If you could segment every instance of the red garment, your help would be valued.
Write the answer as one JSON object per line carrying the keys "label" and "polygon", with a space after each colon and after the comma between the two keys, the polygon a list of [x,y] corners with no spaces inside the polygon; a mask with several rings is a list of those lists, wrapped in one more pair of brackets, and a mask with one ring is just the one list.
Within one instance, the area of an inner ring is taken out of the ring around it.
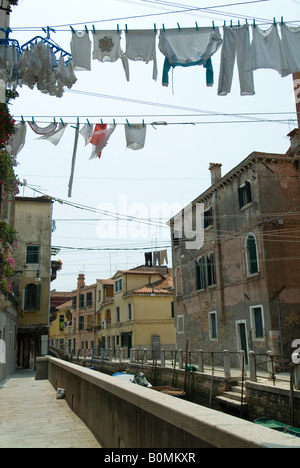
{"label": "red garment", "polygon": [[96,124],[93,134],[90,140],[90,143],[94,145],[95,147],[92,157],[96,157],[97,156],[93,156],[94,154],[98,155],[99,159],[100,159],[102,154],[102,150],[104,149],[108,142],[109,138],[115,129],[115,127],[110,127],[109,129],[107,124]]}

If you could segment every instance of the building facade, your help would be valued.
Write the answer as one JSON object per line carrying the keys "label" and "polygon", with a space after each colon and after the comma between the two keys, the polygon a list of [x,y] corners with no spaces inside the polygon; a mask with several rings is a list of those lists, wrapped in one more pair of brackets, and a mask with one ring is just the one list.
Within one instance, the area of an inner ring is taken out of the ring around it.
{"label": "building facade", "polygon": [[153,267],[144,266],[126,271],[118,271],[111,280],[97,280],[97,323],[96,336],[97,346],[114,355],[118,355],[121,347],[124,357],[129,357],[130,349],[145,349],[153,351],[159,351],[161,347],[166,350],[174,349],[175,339],[174,319],[172,315],[173,295],[173,278],[170,270],[166,267]]}
{"label": "building facade", "polygon": [[[255,152],[224,177],[221,176],[221,164],[211,164],[212,186],[191,203],[194,233],[204,229],[204,243],[200,249],[189,249],[187,237],[181,236],[174,218],[170,221],[173,243],[172,249],[175,284],[176,347],[184,349],[187,339],[191,350],[197,350],[221,352],[226,349],[232,352],[246,351],[246,362],[250,350],[260,353],[271,351],[277,356],[290,358],[292,341],[300,337],[300,242],[300,204],[299,139],[297,130],[290,134],[292,148],[284,155]],[[197,219],[197,206],[203,206],[205,218]],[[179,214],[184,225],[184,213]]]}
{"label": "building facade", "polygon": [[52,210],[52,200],[47,197],[32,198],[28,197],[16,197],[14,205],[14,223],[18,236],[18,247],[14,255],[15,265],[15,285],[18,291],[19,300],[18,309],[18,320],[17,335],[18,345],[17,362],[19,366],[26,368],[34,368],[37,357],[48,353],[49,326],[50,312],[50,286],[52,274],[51,261]]}
{"label": "building facade", "polygon": [[96,308],[95,304],[96,290],[96,283],[92,285],[85,285],[85,274],[79,274],[77,282],[77,289],[72,292],[72,304],[71,308],[72,314],[72,323],[71,328],[69,331],[69,338],[72,342],[69,341],[69,348],[71,348],[71,352],[77,352],[80,350],[87,350],[92,352],[95,344],[94,337],[95,316]]}

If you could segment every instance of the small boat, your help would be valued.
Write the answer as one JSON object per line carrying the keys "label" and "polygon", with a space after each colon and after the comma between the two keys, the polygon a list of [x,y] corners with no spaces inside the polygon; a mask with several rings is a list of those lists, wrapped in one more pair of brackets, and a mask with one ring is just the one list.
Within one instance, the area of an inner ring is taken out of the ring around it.
{"label": "small boat", "polygon": [[155,390],[161,393],[165,394],[178,398],[182,398],[186,395],[185,394],[184,390],[179,389],[169,386],[159,386],[157,387],[153,387],[153,390]]}
{"label": "small boat", "polygon": [[151,388],[152,386],[147,380],[144,374],[142,373],[136,374],[138,375],[133,374],[129,374],[124,372],[118,372],[112,375],[115,377],[124,381],[136,384],[142,386]]}
{"label": "small boat", "polygon": [[291,435],[300,438],[300,429],[298,428],[293,427],[277,421],[265,418],[259,418],[254,421],[255,423],[264,427]]}

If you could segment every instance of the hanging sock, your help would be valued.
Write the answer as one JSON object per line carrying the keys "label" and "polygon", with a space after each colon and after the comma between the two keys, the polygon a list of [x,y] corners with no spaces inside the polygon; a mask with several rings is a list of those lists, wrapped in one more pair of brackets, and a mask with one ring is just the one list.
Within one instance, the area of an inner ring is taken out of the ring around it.
{"label": "hanging sock", "polygon": [[25,144],[26,134],[27,129],[26,124],[25,122],[19,122],[21,123],[15,125],[15,131],[14,135],[12,135],[8,142],[6,149],[11,155],[16,156],[18,155],[21,150],[22,150]]}
{"label": "hanging sock", "polygon": [[121,47],[121,33],[113,31],[96,31],[93,35],[94,40],[94,44],[93,59],[98,60],[101,62],[115,62],[121,58],[127,81],[131,80],[130,79],[129,74],[129,64],[128,59]]}
{"label": "hanging sock", "polygon": [[156,46],[156,34],[152,31],[135,30],[131,30],[126,33],[126,55],[130,60],[135,61],[143,61],[147,64],[151,61],[153,61],[153,80],[157,81],[158,71],[157,65]]}
{"label": "hanging sock", "polygon": [[127,148],[134,150],[139,150],[143,149],[145,145],[146,133],[147,130],[146,125],[135,125],[130,124],[125,126],[125,134],[127,146]]}
{"label": "hanging sock", "polygon": [[90,141],[90,142],[94,147],[92,154],[90,158],[90,159],[101,158],[102,152],[108,143],[110,137],[115,130],[116,126],[110,126],[106,124],[97,124],[95,127],[94,132]]}
{"label": "hanging sock", "polygon": [[79,136],[79,124],[76,129],[75,136],[74,146],[73,153],[71,171],[69,183],[68,197],[71,198],[72,196],[72,191],[74,176],[75,170],[75,166],[77,153]]}

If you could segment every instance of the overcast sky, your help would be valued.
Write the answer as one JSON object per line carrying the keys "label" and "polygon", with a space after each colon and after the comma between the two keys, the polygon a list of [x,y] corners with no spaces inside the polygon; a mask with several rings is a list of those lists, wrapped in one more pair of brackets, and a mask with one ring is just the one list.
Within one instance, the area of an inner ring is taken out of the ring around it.
{"label": "overcast sky", "polygon": [[[254,72],[256,96],[241,97],[236,68],[231,94],[225,97],[217,96],[221,49],[213,57],[215,86],[207,89],[204,67],[175,68],[169,88],[162,87],[161,81],[164,58],[158,49],[158,82],[152,81],[152,64],[130,62],[130,83],[126,81],[121,61],[114,64],[92,61],[92,71],[76,72],[78,82],[61,98],[51,97],[26,87],[18,88],[20,96],[10,108],[19,121],[22,114],[27,121],[33,119],[42,126],[59,118],[69,124],[59,145],[55,147],[46,141],[37,141],[36,136],[28,126],[25,147],[18,156],[18,176],[43,193],[69,203],[145,219],[140,225],[134,222],[122,223],[118,220],[90,211],[55,202],[53,216],[56,223],[52,244],[63,248],[56,258],[63,260],[63,268],[51,289],[68,291],[76,288],[77,273],[85,272],[87,284],[92,284],[99,278],[108,278],[119,269],[131,268],[143,263],[145,252],[170,246],[169,229],[162,228],[167,219],[207,189],[210,184],[209,163],[214,162],[221,163],[224,175],[254,151],[284,153],[289,149],[288,133],[295,127],[295,103],[292,77],[282,78],[273,70],[261,70]],[[169,28],[199,26],[223,26],[225,20],[244,23],[247,18],[251,24],[254,19],[265,28],[275,20],[300,21],[299,0],[273,0],[258,2],[243,2],[187,0],[183,2],[134,0],[52,0],[48,2],[37,0],[20,0],[11,17],[12,38],[19,40],[21,45],[42,32],[41,27],[51,26],[57,31],[50,36],[62,47],[70,51],[71,23],[76,30],[83,30],[85,23],[90,30],[116,29],[138,29]],[[72,198],[68,198],[68,187],[73,149],[77,116],[82,124],[88,119],[94,123],[117,123],[117,127],[100,159],[89,160],[91,149],[80,136]],[[124,125],[127,121],[132,124],[145,122],[147,133],[145,149],[138,151],[126,149]],[[34,196],[34,192],[28,188],[21,188],[20,195]],[[182,11],[196,7],[209,7],[209,10]],[[85,250],[92,248],[121,250],[92,251]],[[165,122],[169,125],[150,126],[154,122]],[[171,251],[169,247],[169,264],[171,267]],[[83,249],[70,252],[70,247]],[[144,248],[136,251],[122,249]]]}

